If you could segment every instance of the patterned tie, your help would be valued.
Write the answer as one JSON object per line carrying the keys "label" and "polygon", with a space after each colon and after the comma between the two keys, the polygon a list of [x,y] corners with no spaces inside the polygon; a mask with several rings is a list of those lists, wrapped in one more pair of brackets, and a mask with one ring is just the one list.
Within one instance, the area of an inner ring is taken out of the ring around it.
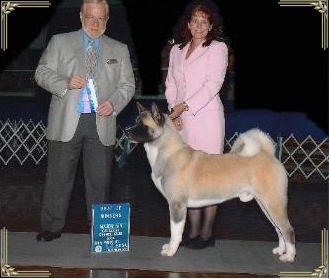
{"label": "patterned tie", "polygon": [[[79,113],[92,113],[96,111],[95,102],[96,104],[97,100],[94,100],[92,96],[91,89],[89,86],[87,86],[81,89],[81,98],[78,104],[78,108],[77,109]],[[94,47],[93,46],[92,41],[90,41],[87,49],[86,56],[85,64],[86,70],[86,77],[87,81],[92,78],[92,81],[96,90],[97,90],[94,78],[95,76],[97,61],[97,55]]]}
{"label": "patterned tie", "polygon": [[93,46],[92,41],[90,41],[89,44],[86,55],[86,67],[87,79],[93,79],[95,75],[97,62],[97,55],[94,47]]}

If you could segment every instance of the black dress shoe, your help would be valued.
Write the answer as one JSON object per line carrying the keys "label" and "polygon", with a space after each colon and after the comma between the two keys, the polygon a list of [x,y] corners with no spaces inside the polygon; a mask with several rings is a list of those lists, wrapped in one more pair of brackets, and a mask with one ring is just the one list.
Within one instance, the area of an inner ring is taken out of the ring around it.
{"label": "black dress shoe", "polygon": [[207,247],[214,247],[215,245],[215,239],[214,235],[213,235],[206,240],[205,240],[200,236],[199,236],[190,243],[190,248],[193,249],[203,249]]}
{"label": "black dress shoe", "polygon": [[53,240],[61,237],[61,233],[59,232],[55,232],[55,233],[45,230],[47,231],[44,231],[40,233],[36,236],[36,240],[39,241],[51,241]]}
{"label": "black dress shoe", "polygon": [[197,236],[193,238],[192,238],[187,235],[185,235],[185,237],[184,235],[181,243],[181,246],[184,246],[188,248],[192,248],[192,243],[200,236]]}

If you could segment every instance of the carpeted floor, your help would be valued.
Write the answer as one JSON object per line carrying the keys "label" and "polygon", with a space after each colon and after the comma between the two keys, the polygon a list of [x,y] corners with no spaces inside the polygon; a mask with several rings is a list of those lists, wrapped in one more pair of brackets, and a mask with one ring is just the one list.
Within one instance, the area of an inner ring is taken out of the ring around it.
{"label": "carpeted floor", "polygon": [[297,256],[294,264],[285,264],[280,262],[276,256],[272,255],[272,248],[277,246],[278,242],[227,240],[216,240],[216,247],[197,251],[180,247],[175,257],[164,257],[160,255],[161,246],[168,242],[168,238],[137,236],[131,236],[130,251],[104,254],[91,254],[90,236],[86,234],[62,234],[61,238],[48,243],[42,242],[36,242],[34,233],[8,232],[8,264],[14,266],[46,266],[68,268],[90,268],[113,269],[129,269],[152,270],[183,272],[226,272],[277,275],[281,272],[309,272],[321,265],[321,243],[297,243]]}

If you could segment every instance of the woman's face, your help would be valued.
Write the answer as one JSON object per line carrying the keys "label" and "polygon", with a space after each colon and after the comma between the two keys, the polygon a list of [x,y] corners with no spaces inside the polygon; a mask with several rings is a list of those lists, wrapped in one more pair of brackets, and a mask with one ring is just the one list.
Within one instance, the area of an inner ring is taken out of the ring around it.
{"label": "woman's face", "polygon": [[211,29],[211,26],[209,22],[208,18],[205,13],[200,12],[196,12],[192,17],[189,23],[188,22],[188,27],[190,31],[193,38],[194,39],[205,39],[208,33]]}

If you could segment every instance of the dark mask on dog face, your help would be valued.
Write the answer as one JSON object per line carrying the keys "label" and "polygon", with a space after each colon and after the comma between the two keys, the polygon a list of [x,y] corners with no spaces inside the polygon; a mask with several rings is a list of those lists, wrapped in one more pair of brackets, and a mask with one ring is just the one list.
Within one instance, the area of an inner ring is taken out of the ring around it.
{"label": "dark mask on dog face", "polygon": [[163,114],[159,110],[155,103],[152,104],[152,111],[147,110],[137,101],[137,107],[140,115],[136,119],[136,123],[134,126],[127,129],[125,131],[129,139],[134,142],[143,143],[151,142],[158,138],[161,134],[165,122],[165,118]]}

